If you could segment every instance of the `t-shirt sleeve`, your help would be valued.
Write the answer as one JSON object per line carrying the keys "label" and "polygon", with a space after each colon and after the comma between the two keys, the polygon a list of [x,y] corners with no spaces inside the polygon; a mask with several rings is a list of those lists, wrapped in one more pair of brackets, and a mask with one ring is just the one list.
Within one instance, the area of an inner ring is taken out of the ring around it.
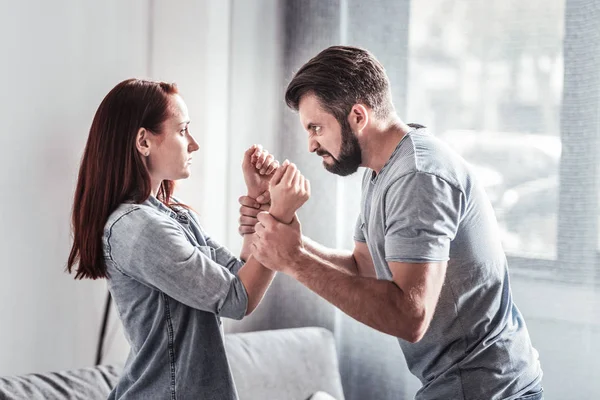
{"label": "t-shirt sleeve", "polygon": [[436,175],[420,172],[416,172],[400,178],[391,185],[385,195],[385,257],[387,261],[408,262],[437,262],[449,260],[450,243],[455,238],[461,218],[465,201],[463,192]]}
{"label": "t-shirt sleeve", "polygon": [[361,215],[359,214],[356,221],[354,230],[354,234],[353,236],[355,241],[362,242],[366,242],[366,239],[362,230],[363,226]]}

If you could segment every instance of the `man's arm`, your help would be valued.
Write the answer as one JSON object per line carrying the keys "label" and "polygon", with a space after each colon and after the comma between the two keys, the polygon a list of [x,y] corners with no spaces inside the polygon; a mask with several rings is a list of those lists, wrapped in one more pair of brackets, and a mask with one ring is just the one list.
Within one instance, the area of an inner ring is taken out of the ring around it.
{"label": "man's arm", "polygon": [[330,263],[311,253],[303,247],[300,225],[296,218],[290,225],[280,223],[267,213],[262,213],[257,217],[260,223],[256,229],[258,239],[254,244],[254,254],[265,266],[288,274],[353,318],[373,328],[411,342],[419,341],[425,333],[433,315],[445,276],[447,262],[431,263],[388,262],[394,280],[388,281],[352,275],[341,271],[342,267],[332,268]]}
{"label": "man's arm", "polygon": [[313,254],[328,262],[333,266],[342,267],[341,269],[352,275],[356,275],[366,277],[376,277],[373,261],[364,236],[362,219],[360,215],[356,221],[353,235],[355,244],[353,252],[344,250],[330,249],[304,236],[303,237],[303,247]]}
{"label": "man's arm", "polygon": [[[353,252],[345,250],[332,249],[318,243],[304,235],[302,238],[304,248],[311,253],[325,261],[331,266],[339,269],[353,275],[357,275],[376,278],[373,262],[368,247],[364,241],[355,240],[355,247]],[[252,236],[255,231],[255,226],[258,222],[257,215],[262,211],[269,211],[269,204],[264,204],[256,199],[246,196],[241,196],[238,200],[240,204],[239,233],[244,237],[241,258],[245,260],[251,253]]]}
{"label": "man's arm", "polygon": [[[312,254],[326,262],[331,266],[352,275],[357,275],[365,277],[376,277],[372,258],[366,243],[359,241],[355,241],[355,247],[353,251],[332,249],[320,244],[304,235],[302,238],[304,248]],[[241,256],[243,260],[251,254],[251,247],[252,242],[251,238],[255,231],[255,226],[258,221],[256,217],[261,211],[269,211],[268,205],[261,205],[253,199],[247,196],[243,196],[238,199],[241,205],[240,210],[240,221],[239,232],[244,238]]]}
{"label": "man's arm", "polygon": [[310,253],[326,262],[339,270],[347,273],[351,275],[355,275],[375,278],[376,276],[372,259],[366,243],[355,240],[355,246],[353,251],[333,249],[328,248],[303,235],[302,240],[304,248]]}
{"label": "man's arm", "polygon": [[305,251],[304,256],[289,270],[289,274],[304,285],[355,319],[377,330],[414,343],[421,339],[429,327],[445,276],[446,262],[421,264],[390,262],[390,268],[393,274],[393,280],[389,281],[357,276],[352,276],[329,267],[322,260]]}

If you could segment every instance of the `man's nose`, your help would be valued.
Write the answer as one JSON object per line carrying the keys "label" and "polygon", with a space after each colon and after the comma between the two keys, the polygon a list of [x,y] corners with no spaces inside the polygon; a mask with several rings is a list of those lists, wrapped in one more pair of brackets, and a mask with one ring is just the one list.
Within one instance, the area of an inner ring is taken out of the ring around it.
{"label": "man's nose", "polygon": [[311,138],[309,138],[308,141],[309,146],[308,147],[309,152],[313,153],[314,152],[319,148],[319,144],[318,143],[315,139]]}

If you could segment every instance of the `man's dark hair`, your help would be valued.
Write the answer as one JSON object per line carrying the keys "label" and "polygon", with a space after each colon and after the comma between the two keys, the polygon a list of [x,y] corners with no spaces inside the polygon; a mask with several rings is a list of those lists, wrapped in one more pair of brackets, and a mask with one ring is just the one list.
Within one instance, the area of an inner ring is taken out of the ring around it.
{"label": "man's dark hair", "polygon": [[324,50],[301,67],[287,87],[285,98],[287,106],[298,112],[300,99],[307,93],[315,94],[323,108],[334,116],[339,122],[346,121],[351,109],[354,104],[361,103],[371,108],[379,118],[386,118],[393,109],[388,78],[383,67],[371,53],[364,49],[347,46],[333,46]]}

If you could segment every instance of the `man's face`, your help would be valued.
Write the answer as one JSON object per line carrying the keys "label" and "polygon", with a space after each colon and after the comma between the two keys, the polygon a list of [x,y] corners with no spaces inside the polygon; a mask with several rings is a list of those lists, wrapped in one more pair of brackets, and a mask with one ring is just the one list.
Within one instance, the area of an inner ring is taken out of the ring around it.
{"label": "man's face", "polygon": [[301,122],[308,133],[309,147],[309,152],[314,152],[323,158],[323,165],[328,171],[341,176],[346,176],[356,172],[362,161],[361,150],[358,140],[346,119],[341,125],[334,116],[323,109],[320,104],[317,98],[314,94],[309,93],[302,96],[299,105],[299,114]]}

